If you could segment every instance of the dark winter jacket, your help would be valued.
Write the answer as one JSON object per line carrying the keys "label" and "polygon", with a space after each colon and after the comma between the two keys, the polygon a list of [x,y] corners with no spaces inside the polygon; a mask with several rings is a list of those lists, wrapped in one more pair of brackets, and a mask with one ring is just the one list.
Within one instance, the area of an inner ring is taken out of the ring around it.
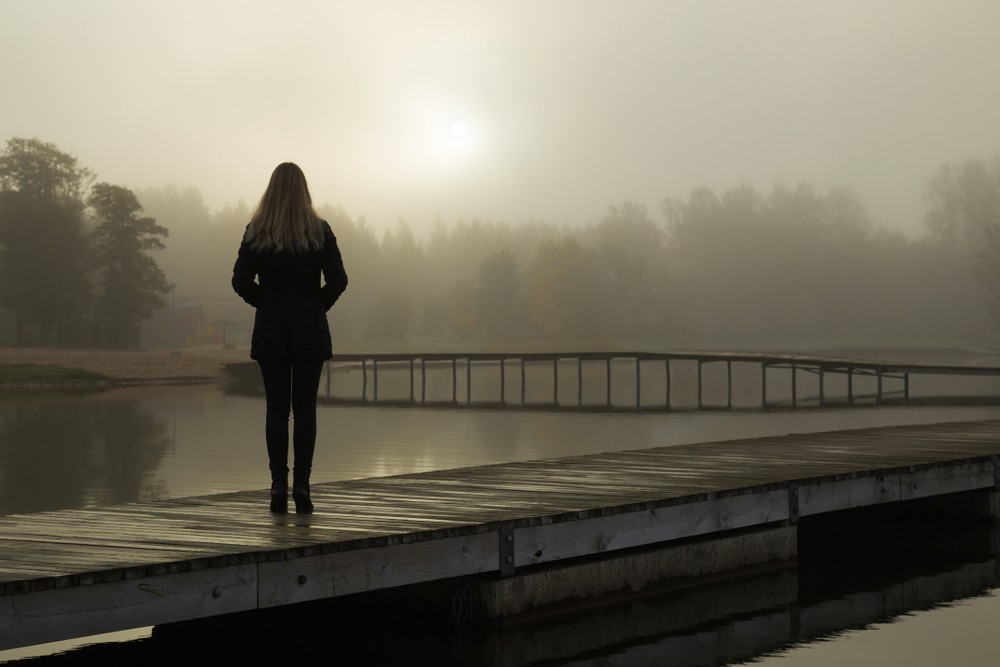
{"label": "dark winter jacket", "polygon": [[[326,314],[346,288],[348,281],[335,236],[327,223],[323,222],[325,241],[321,251],[300,254],[288,251],[254,251],[244,237],[233,271],[232,286],[247,303],[257,308],[251,344],[251,359],[267,354],[288,354],[318,356],[328,360],[332,355],[331,339]],[[320,274],[325,278],[325,285],[320,286]]]}

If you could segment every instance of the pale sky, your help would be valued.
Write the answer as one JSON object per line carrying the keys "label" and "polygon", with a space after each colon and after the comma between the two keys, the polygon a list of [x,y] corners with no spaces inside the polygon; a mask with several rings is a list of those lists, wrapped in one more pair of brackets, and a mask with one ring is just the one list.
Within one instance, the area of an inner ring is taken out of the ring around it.
{"label": "pale sky", "polygon": [[426,230],[438,215],[447,223],[476,217],[514,223],[535,220],[575,224],[597,221],[611,204],[638,199],[660,220],[659,203],[703,185],[719,192],[746,181],[766,194],[775,183],[809,182],[821,192],[838,185],[855,189],[877,223],[915,235],[921,230],[923,184],[938,165],[1000,153],[1000,3],[926,0],[793,1],[525,2],[315,2],[92,0],[0,0],[0,143],[12,137],[37,137],[75,155],[104,181],[136,188],[171,185],[198,187],[210,207],[257,201],[275,164],[288,160],[303,166],[317,203],[337,203],[381,229],[402,216],[417,230]]}

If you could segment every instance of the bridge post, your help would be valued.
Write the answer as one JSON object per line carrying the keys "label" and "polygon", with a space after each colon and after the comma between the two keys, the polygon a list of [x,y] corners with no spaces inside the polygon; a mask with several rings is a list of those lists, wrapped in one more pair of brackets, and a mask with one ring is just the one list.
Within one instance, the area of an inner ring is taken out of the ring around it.
{"label": "bridge post", "polygon": [[877,370],[877,405],[882,405],[882,370],[880,366]]}
{"label": "bridge post", "polygon": [[819,384],[819,403],[820,407],[824,407],[824,370],[821,365],[818,372]]}
{"label": "bridge post", "polygon": [[697,406],[699,410],[702,408],[702,360],[699,359],[697,362]]}
{"label": "bridge post", "polygon": [[578,356],[578,409],[582,408],[582,358]]}
{"label": "bridge post", "polygon": [[847,371],[848,389],[848,404],[853,406],[853,367],[849,366]]}
{"label": "bridge post", "polygon": [[554,406],[558,406],[558,358],[554,358],[553,361],[554,385],[553,402]]}
{"label": "bridge post", "polygon": [[457,402],[457,358],[453,358],[452,363],[453,394],[452,399],[453,403]]}
{"label": "bridge post", "polygon": [[904,399],[907,400],[909,399],[909,373],[904,373]]}
{"label": "bridge post", "polygon": [[414,360],[412,357],[409,361],[409,367],[410,395],[410,399],[411,403],[414,402]]}
{"label": "bridge post", "polygon": [[637,355],[635,365],[636,363],[636,409],[641,411],[641,400],[640,363],[640,359]]}
{"label": "bridge post", "polygon": [[523,408],[525,405],[526,383],[525,372],[525,360],[523,356],[520,360],[521,378],[521,407]]}
{"label": "bridge post", "polygon": [[467,358],[467,405],[471,406],[471,358]]}
{"label": "bridge post", "polygon": [[762,409],[766,407],[767,403],[766,392],[766,369],[767,365],[765,362],[761,362],[761,378],[762,384],[761,405]]}
{"label": "bridge post", "polygon": [[607,400],[606,398],[607,407],[611,408],[611,357],[608,357],[606,361],[607,388]]}
{"label": "bridge post", "polygon": [[[426,386],[425,360],[422,356],[421,361],[421,403],[424,404],[425,402]],[[411,387],[412,389],[412,382]]]}
{"label": "bridge post", "polygon": [[500,360],[500,376],[501,392],[500,401],[501,405],[505,405],[505,361],[502,357]]}
{"label": "bridge post", "polygon": [[366,400],[367,378],[367,373],[366,360],[362,359],[363,383],[362,400]]}
{"label": "bridge post", "polygon": [[373,402],[377,403],[378,398],[377,367],[377,359],[373,359]]}
{"label": "bridge post", "polygon": [[797,406],[796,375],[797,371],[796,365],[793,362],[791,365],[791,389],[792,407],[796,408]]}
{"label": "bridge post", "polygon": [[727,408],[732,408],[732,379],[731,364],[731,360],[727,360]]}
{"label": "bridge post", "polygon": [[670,409],[671,380],[670,365],[670,361],[668,357],[665,361],[665,374],[666,378],[665,399],[665,405],[666,409]]}

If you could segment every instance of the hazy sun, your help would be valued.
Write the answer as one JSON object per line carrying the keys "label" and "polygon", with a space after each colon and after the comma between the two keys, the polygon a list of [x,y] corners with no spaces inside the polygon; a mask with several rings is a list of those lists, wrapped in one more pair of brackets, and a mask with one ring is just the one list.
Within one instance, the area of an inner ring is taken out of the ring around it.
{"label": "hazy sun", "polygon": [[450,124],[450,132],[455,137],[464,137],[468,131],[468,124],[463,118],[454,118]]}

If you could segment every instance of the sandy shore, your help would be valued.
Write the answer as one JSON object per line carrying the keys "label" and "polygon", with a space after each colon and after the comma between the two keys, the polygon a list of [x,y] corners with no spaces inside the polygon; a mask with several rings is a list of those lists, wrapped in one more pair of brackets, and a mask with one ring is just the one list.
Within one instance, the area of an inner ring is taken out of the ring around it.
{"label": "sandy shore", "polygon": [[250,361],[249,348],[225,349],[215,346],[183,349],[180,355],[175,355],[170,351],[124,351],[70,350],[35,348],[0,348],[0,363],[58,364],[66,367],[102,373],[112,378],[122,380],[160,380],[170,378],[221,378],[224,374],[223,368],[225,364]]}

